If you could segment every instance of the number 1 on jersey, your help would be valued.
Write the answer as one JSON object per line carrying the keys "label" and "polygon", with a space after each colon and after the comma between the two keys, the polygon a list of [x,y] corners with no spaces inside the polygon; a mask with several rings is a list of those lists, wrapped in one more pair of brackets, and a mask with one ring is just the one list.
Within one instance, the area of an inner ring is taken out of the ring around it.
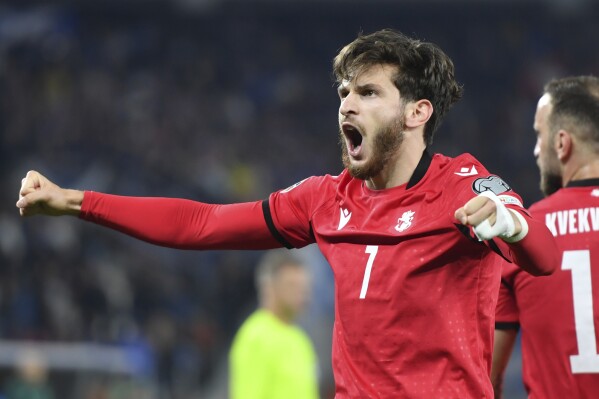
{"label": "number 1 on jersey", "polygon": [[597,353],[596,334],[594,319],[591,277],[591,269],[590,252],[587,250],[579,250],[575,251],[565,251],[563,255],[562,264],[562,270],[571,270],[572,275],[573,300],[576,336],[579,354],[570,356],[570,361],[572,373],[599,373],[599,354]]}
{"label": "number 1 on jersey", "polygon": [[369,256],[366,267],[365,271],[361,290],[359,298],[363,300],[366,296],[372,268],[374,261],[378,251],[378,245],[368,245],[364,251],[369,254]]}

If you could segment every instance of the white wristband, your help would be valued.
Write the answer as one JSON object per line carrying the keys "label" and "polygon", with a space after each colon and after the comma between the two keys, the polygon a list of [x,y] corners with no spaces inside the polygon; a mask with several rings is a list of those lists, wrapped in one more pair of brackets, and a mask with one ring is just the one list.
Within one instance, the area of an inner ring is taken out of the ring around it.
{"label": "white wristband", "polygon": [[515,232],[515,223],[510,212],[496,195],[491,191],[485,191],[479,194],[480,196],[484,196],[492,200],[496,206],[496,217],[495,224],[492,226],[487,218],[479,224],[474,227],[474,231],[479,240],[488,240],[498,236],[505,240],[510,237],[514,236]]}
{"label": "white wristband", "polygon": [[529,230],[529,228],[528,224],[526,220],[520,213],[520,212],[513,210],[510,209],[511,213],[516,216],[516,217],[519,221],[521,226],[521,231],[516,235],[515,235],[508,237],[501,236],[501,237],[505,242],[510,243],[514,243],[519,241],[523,239],[527,234]]}

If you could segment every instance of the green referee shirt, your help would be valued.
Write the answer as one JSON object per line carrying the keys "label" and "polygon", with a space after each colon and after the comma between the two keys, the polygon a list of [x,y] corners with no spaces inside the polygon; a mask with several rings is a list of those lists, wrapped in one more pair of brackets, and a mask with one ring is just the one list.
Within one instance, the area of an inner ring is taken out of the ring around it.
{"label": "green referee shirt", "polygon": [[234,339],[230,354],[230,399],[318,399],[317,368],[317,358],[311,342],[306,333],[297,326],[284,323],[266,310],[256,310],[241,326]]}

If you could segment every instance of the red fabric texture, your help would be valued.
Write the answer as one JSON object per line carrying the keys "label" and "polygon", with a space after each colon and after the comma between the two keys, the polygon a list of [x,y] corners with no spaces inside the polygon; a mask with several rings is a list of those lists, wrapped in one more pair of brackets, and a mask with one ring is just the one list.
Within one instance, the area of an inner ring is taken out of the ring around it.
{"label": "red fabric texture", "polygon": [[281,247],[280,243],[272,236],[265,221],[260,201],[227,205],[215,205],[182,199],[135,197],[119,196],[85,191],[80,218],[101,225],[114,229],[139,239],[162,246],[184,249],[268,249]]}

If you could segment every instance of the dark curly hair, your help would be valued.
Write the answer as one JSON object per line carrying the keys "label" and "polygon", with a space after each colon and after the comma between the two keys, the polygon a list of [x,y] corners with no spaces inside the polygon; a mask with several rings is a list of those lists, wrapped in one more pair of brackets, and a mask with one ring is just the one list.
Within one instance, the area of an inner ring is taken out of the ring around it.
{"label": "dark curly hair", "polygon": [[344,47],[334,59],[333,70],[337,83],[350,79],[364,70],[375,65],[392,65],[398,68],[393,82],[405,100],[412,101],[423,99],[429,100],[433,106],[433,114],[425,126],[424,141],[428,146],[432,143],[434,133],[440,124],[442,119],[452,105],[461,98],[463,90],[461,85],[455,80],[453,61],[435,44],[421,41],[407,36],[389,28],[366,35],[360,34],[354,41]]}

